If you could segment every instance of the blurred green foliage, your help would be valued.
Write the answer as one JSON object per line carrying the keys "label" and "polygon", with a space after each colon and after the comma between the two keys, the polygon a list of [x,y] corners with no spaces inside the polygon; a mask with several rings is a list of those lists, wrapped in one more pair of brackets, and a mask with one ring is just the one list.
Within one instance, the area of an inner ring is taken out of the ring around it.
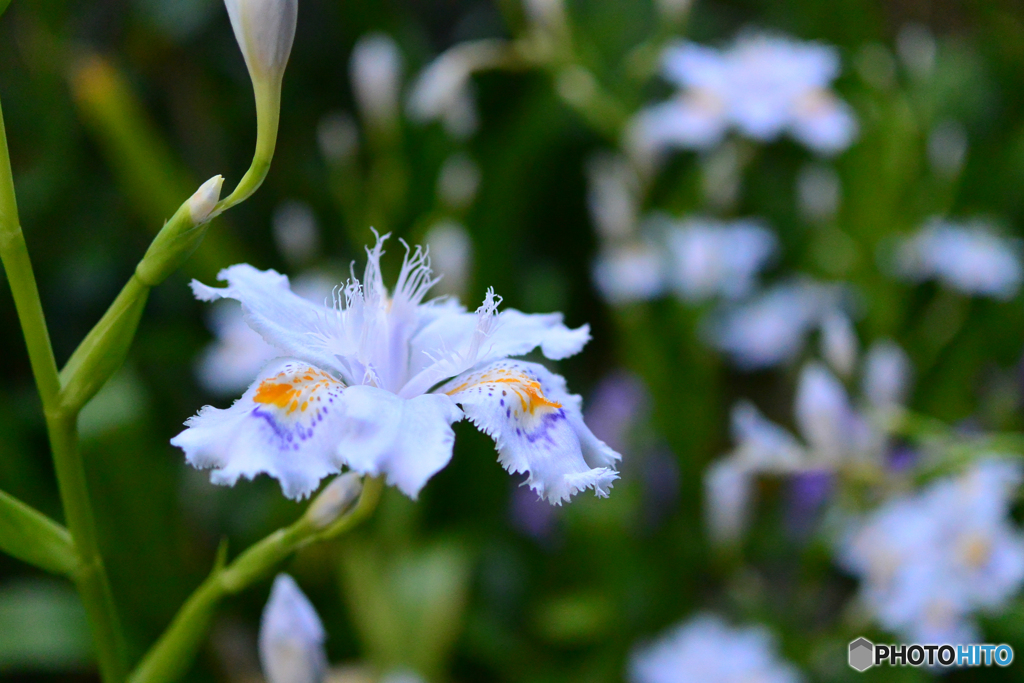
{"label": "blurred green foliage", "polygon": [[[580,499],[555,512],[554,531],[539,542],[511,524],[510,501],[516,486],[496,463],[492,442],[461,423],[453,463],[433,479],[415,506],[390,489],[376,518],[349,541],[301,552],[288,568],[309,591],[328,628],[330,659],[416,667],[435,681],[620,681],[629,648],[698,609],[711,608],[778,628],[786,655],[817,680],[854,680],[843,650],[855,630],[840,612],[854,585],[834,567],[820,541],[790,534],[780,520],[781,487],[769,482],[742,558],[713,553],[701,530],[701,473],[728,445],[727,410],[736,397],[753,397],[772,418],[789,421],[794,370],[739,375],[700,341],[699,312],[672,299],[610,310],[591,289],[589,266],[597,246],[586,210],[585,161],[610,143],[559,98],[547,73],[488,73],[476,78],[482,126],[468,143],[455,143],[437,126],[402,125],[399,137],[360,150],[358,177],[324,160],[314,134],[324,115],[355,110],[348,77],[348,56],[357,37],[376,29],[396,37],[411,74],[455,41],[517,32],[525,19],[515,0],[352,1],[302,3],[298,33],[285,84],[278,151],[268,180],[251,201],[217,222],[193,259],[152,294],[127,364],[82,416],[83,449],[107,563],[134,658],[145,650],[208,571],[222,536],[238,551],[295,518],[300,510],[268,479],[215,489],[167,443],[184,419],[205,403],[226,404],[203,393],[192,376],[196,355],[210,337],[187,278],[211,281],[218,269],[239,261],[289,271],[272,238],[271,215],[287,199],[309,203],[322,226],[322,266],[359,260],[372,225],[418,241],[437,211],[434,187],[443,160],[464,144],[482,168],[481,192],[465,218],[476,252],[469,306],[492,285],[508,305],[528,311],[564,310],[569,324],[592,323],[594,342],[560,369],[584,396],[608,372],[624,367],[644,378],[653,400],[647,431],[664,443],[678,468],[679,487],[668,508],[652,513],[650,487],[626,451],[622,477],[609,500]],[[1024,212],[1024,6],[1017,2],[739,1],[696,2],[686,33],[697,40],[720,43],[750,24],[838,45],[846,67],[837,88],[859,113],[862,137],[835,165],[844,183],[842,211],[834,226],[811,225],[796,211],[794,182],[809,154],[787,141],[751,150],[736,214],[764,216],[784,243],[779,272],[797,270],[853,283],[862,295],[859,329],[864,339],[892,335],[909,351],[918,373],[913,408],[951,423],[968,420],[996,430],[1022,427],[1019,366],[1024,326],[1019,297],[1008,305],[893,284],[877,266],[885,240],[935,214],[993,216],[1010,234],[1021,235]],[[74,3],[18,0],[0,20],[0,82],[21,214],[60,364],[107,307],[165,220],[204,178],[222,172],[232,186],[248,164],[255,132],[250,84],[218,0],[116,0]],[[12,558],[0,557],[0,675],[6,680],[88,680],[83,614],[66,586],[45,581]],[[12,302],[3,286],[0,308],[0,487],[59,520],[60,512],[42,421]],[[655,24],[653,7],[637,0],[580,0],[569,4],[582,58],[607,89],[633,107],[653,93],[630,82],[627,55]],[[242,680],[252,669],[256,627],[269,583],[228,602],[189,681]],[[681,214],[705,209],[692,153],[675,157],[651,194],[650,204]],[[894,65],[895,36],[908,21],[929,26],[940,39],[935,78],[922,82]],[[946,119],[961,122],[971,143],[965,168],[954,178],[937,177],[927,166],[927,133]],[[1024,648],[1019,605],[988,626],[994,637]],[[1018,668],[950,673],[949,680],[1019,680]],[[919,680],[924,671],[871,671],[864,680]],[[377,196],[352,182],[374,178]]]}

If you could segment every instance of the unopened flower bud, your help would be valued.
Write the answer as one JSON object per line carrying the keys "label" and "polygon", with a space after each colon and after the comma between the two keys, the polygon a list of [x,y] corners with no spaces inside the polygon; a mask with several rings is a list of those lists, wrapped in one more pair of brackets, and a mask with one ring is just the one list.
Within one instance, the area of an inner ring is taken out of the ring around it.
{"label": "unopened flower bud", "polygon": [[325,631],[315,609],[290,576],[281,573],[276,578],[268,601],[262,616],[259,635],[259,652],[265,678],[268,683],[322,683],[326,669],[326,655],[324,649]]}
{"label": "unopened flower bud", "polygon": [[194,224],[198,225],[207,221],[219,200],[224,179],[220,174],[211,178],[200,186],[188,201],[190,216]]}
{"label": "unopened flower bud", "polygon": [[270,80],[280,80],[290,55],[296,30],[297,16],[297,0],[224,0],[236,39],[241,49],[253,82],[262,82]]}
{"label": "unopened flower bud", "polygon": [[350,508],[358,499],[362,490],[362,483],[361,476],[353,471],[335,478],[311,504],[306,514],[308,519],[316,528],[321,529],[328,527]]}

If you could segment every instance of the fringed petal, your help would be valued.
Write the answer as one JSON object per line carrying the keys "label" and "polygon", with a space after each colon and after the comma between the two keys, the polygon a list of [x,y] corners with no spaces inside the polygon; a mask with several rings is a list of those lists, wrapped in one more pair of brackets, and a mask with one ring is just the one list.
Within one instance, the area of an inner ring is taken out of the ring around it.
{"label": "fringed petal", "polygon": [[294,499],[304,498],[317,488],[322,478],[340,471],[341,463],[336,455],[339,427],[343,419],[340,400],[345,390],[344,385],[329,374],[304,362],[292,359],[280,359],[269,363],[240,399],[226,410],[207,406],[185,422],[187,428],[171,440],[172,444],[184,450],[188,462],[196,468],[212,468],[211,481],[216,484],[234,485],[240,477],[252,479],[263,472],[279,480],[285,496]]}
{"label": "fringed petal", "polygon": [[456,377],[439,390],[458,402],[474,425],[495,440],[501,464],[511,473],[528,473],[526,483],[552,504],[560,504],[578,492],[592,487],[598,496],[605,497],[618,475],[611,467],[621,457],[593,435],[582,421],[579,397],[568,393],[562,378],[533,363],[500,361],[479,370]]}

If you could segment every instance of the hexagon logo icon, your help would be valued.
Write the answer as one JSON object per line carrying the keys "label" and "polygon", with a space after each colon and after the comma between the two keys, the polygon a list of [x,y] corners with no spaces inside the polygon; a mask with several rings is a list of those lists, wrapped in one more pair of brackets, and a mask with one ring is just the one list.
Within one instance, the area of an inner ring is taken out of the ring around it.
{"label": "hexagon logo icon", "polygon": [[861,636],[849,644],[849,656],[848,661],[850,666],[859,672],[863,672],[874,665],[873,656],[874,644]]}

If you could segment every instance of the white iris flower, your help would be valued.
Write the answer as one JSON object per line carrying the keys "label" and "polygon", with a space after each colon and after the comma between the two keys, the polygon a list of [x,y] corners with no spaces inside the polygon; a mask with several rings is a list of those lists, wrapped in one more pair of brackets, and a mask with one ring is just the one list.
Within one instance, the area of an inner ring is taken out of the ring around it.
{"label": "white iris flower", "polygon": [[977,642],[979,634],[971,614],[979,610],[995,611],[1020,589],[1024,576],[1024,537],[1010,520],[1009,509],[1022,477],[1020,464],[989,457],[977,463],[961,476],[939,480],[917,495],[893,500],[857,524],[844,542],[840,552],[842,565],[861,578],[861,599],[883,627],[901,635],[911,642],[944,643]]}
{"label": "white iris flower", "polygon": [[560,314],[528,315],[512,309],[497,313],[500,300],[491,290],[475,314],[451,300],[422,301],[434,282],[426,252],[408,250],[394,291],[384,286],[379,268],[385,236],[369,251],[363,282],[353,277],[335,291],[333,305],[316,305],[292,293],[286,276],[240,264],[226,269],[218,276],[229,285],[219,290],[194,281],[193,291],[203,301],[232,298],[241,302],[247,323],[279,352],[239,400],[226,410],[205,406],[172,441],[195,467],[213,469],[211,481],[228,485],[264,472],[279,480],[286,497],[300,499],[315,490],[321,479],[346,467],[362,474],[382,476],[412,498],[451,459],[454,436],[450,424],[466,418],[495,440],[501,464],[512,473],[528,473],[526,483],[554,505],[590,487],[604,497],[617,477],[614,468],[620,456],[591,433],[582,420],[580,397],[569,393],[564,379],[536,363],[508,360],[539,348],[548,359],[559,360],[578,353],[590,338],[589,327],[567,328]]}
{"label": "white iris flower", "polygon": [[758,274],[776,251],[778,241],[774,234],[754,220],[739,220],[726,222],[703,218],[693,218],[672,226],[668,234],[668,246],[674,261],[673,277],[676,288],[683,298],[692,302],[700,301],[719,296],[735,300],[749,295],[756,287]]}
{"label": "white iris flower", "polygon": [[968,295],[988,296],[1005,300],[1016,295],[1024,278],[1021,261],[1019,242],[999,236],[982,222],[959,224],[934,220],[915,234],[902,242],[898,248],[897,263],[899,274],[906,278],[919,281],[937,279],[947,286]]}
{"label": "white iris flower", "polygon": [[823,154],[833,154],[849,147],[857,132],[857,123],[850,108],[828,88],[841,69],[838,56],[833,48],[815,43],[798,42],[784,37],[759,34],[747,34],[739,38],[732,47],[724,51],[687,42],[681,42],[669,47],[663,55],[663,75],[681,89],[674,99],[650,107],[638,113],[631,130],[631,140],[642,157],[656,155],[659,150],[674,147],[704,149],[718,145],[731,127],[754,140],[770,141],[787,132],[810,149]]}
{"label": "white iris flower", "polygon": [[794,416],[802,440],[763,416],[753,404],[743,400],[732,409],[732,431],[736,446],[730,454],[709,467],[704,476],[706,517],[710,532],[716,541],[733,541],[740,537],[746,526],[754,478],[761,474],[787,475],[815,471],[832,472],[853,466],[882,467],[886,453],[887,436],[870,417],[873,412],[898,410],[909,381],[909,362],[900,348],[886,339],[871,346],[863,367],[866,404],[854,407],[841,381],[821,362],[809,362],[801,371],[795,399]]}
{"label": "white iris flower", "polygon": [[737,366],[745,370],[758,370],[786,362],[794,358],[803,348],[806,337],[819,326],[828,314],[837,308],[840,295],[839,289],[808,280],[798,280],[778,284],[757,294],[754,298],[723,310],[708,326],[709,340],[715,347],[729,355]]}
{"label": "white iris flower", "polygon": [[762,626],[732,628],[716,615],[704,614],[678,626],[654,643],[636,651],[631,658],[629,669],[629,680],[633,683],[796,683],[802,679],[795,667],[778,657],[774,640],[770,632]]}

